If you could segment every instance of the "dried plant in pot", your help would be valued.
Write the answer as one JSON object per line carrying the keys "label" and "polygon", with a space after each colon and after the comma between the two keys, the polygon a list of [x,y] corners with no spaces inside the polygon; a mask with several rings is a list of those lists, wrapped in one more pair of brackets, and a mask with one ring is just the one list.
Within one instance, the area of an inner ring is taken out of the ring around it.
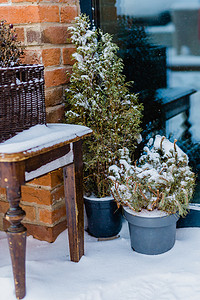
{"label": "dried plant in pot", "polygon": [[120,167],[116,165],[110,166],[110,172],[112,173],[109,177],[112,183],[112,193],[118,204],[123,206],[124,216],[128,220],[131,239],[131,246],[135,251],[146,254],[158,254],[163,253],[172,248],[175,242],[176,227],[176,223],[179,217],[187,215],[189,202],[192,196],[195,182],[195,176],[188,165],[188,157],[176,144],[176,140],[172,143],[164,137],[156,135],[154,142],[152,138],[146,147],[138,162],[133,165],[130,162],[129,154],[127,149],[121,149]]}
{"label": "dried plant in pot", "polygon": [[34,125],[40,123],[45,123],[45,112],[44,89],[44,67],[41,65],[22,65],[20,59],[23,55],[23,48],[20,42],[17,41],[17,35],[12,24],[8,25],[4,19],[0,23],[0,142],[1,142],[11,137],[17,133]]}
{"label": "dried plant in pot", "polygon": [[[125,78],[122,74],[123,65],[122,60],[117,57],[117,46],[112,41],[112,36],[99,30],[91,30],[88,18],[81,14],[75,21],[75,24],[70,29],[72,36],[72,41],[76,46],[76,51],[73,55],[75,62],[70,79],[70,83],[66,93],[66,122],[87,126],[93,130],[93,135],[83,144],[84,170],[84,188],[87,198],[85,201],[88,219],[88,229],[91,234],[98,237],[103,237],[115,235],[119,232],[121,225],[121,218],[119,218],[118,225],[118,229],[108,233],[107,228],[116,221],[109,221],[108,213],[104,214],[103,209],[100,208],[105,205],[105,212],[111,211],[111,218],[116,218],[118,211],[115,201],[107,198],[111,196],[110,187],[110,183],[108,179],[108,168],[117,160],[118,154],[118,150],[123,147],[130,147],[132,153],[134,149],[139,132],[140,132],[141,112],[142,107],[138,104],[136,95],[129,93],[128,84],[125,83]],[[87,203],[92,203],[89,209]],[[87,196],[92,196],[93,200]],[[97,225],[97,229],[93,230]]]}

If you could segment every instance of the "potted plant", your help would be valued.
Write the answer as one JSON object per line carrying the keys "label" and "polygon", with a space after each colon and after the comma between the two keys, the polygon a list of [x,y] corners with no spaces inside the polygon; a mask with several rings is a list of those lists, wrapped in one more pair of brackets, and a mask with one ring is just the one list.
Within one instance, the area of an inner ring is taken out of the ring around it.
{"label": "potted plant", "polygon": [[154,141],[150,140],[138,162],[132,165],[130,161],[129,154],[127,149],[122,149],[121,152],[120,166],[114,165],[110,167],[110,172],[113,174],[109,177],[112,183],[111,191],[118,205],[122,205],[125,218],[128,220],[131,240],[131,246],[135,251],[145,254],[158,254],[163,253],[172,248],[175,242],[176,224],[179,217],[187,215],[189,202],[192,196],[195,179],[194,174],[188,165],[188,157],[176,144],[176,140],[172,143],[164,137],[157,135]]}
{"label": "potted plant", "polygon": [[104,34],[101,30],[90,29],[91,25],[87,17],[82,15],[76,18],[74,26],[70,26],[71,38],[72,42],[76,45],[76,51],[73,55],[75,61],[70,79],[70,83],[69,87],[66,91],[66,122],[78,124],[86,126],[93,130],[93,135],[83,144],[84,170],[84,177],[85,205],[88,218],[88,231],[93,235],[97,237],[107,237],[117,235],[121,228],[121,215],[114,200],[111,196],[109,179],[107,179],[109,166],[116,162],[118,155],[118,150],[123,147],[129,147],[131,155],[134,151],[135,146],[140,130],[141,112],[142,106],[138,104],[136,95],[129,93],[128,84],[125,83],[125,78],[122,74],[123,66],[122,60],[117,57],[116,53],[118,48],[112,41],[112,36],[108,34]]}
{"label": "potted plant", "polygon": [[0,142],[1,142],[11,137],[17,133],[38,123],[45,123],[45,112],[44,89],[44,67],[41,65],[22,65],[20,59],[23,55],[23,48],[20,42],[17,41],[17,35],[12,24],[7,24],[5,20],[1,20],[0,23],[0,121]]}

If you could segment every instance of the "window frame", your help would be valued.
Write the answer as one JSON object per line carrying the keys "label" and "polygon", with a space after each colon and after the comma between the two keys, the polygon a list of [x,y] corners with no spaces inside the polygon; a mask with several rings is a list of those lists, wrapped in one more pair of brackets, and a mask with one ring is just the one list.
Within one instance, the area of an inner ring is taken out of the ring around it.
{"label": "window frame", "polygon": [[98,28],[100,27],[100,9],[99,0],[79,0],[80,5],[81,13],[83,13],[89,16],[92,25],[93,23],[97,29]]}

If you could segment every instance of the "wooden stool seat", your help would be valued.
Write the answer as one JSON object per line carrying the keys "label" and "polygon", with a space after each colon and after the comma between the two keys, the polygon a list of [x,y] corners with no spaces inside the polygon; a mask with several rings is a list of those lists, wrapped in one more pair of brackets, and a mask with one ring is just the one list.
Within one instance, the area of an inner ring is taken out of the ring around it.
{"label": "wooden stool seat", "polygon": [[9,246],[12,262],[16,296],[19,300],[25,296],[25,263],[26,241],[26,229],[21,222],[25,216],[25,212],[20,208],[21,187],[25,182],[54,170],[60,167],[63,167],[65,194],[70,252],[70,257],[72,261],[78,262],[84,253],[84,225],[83,202],[82,169],[83,165],[82,158],[82,140],[91,134],[92,130],[84,126],[64,124],[49,124],[45,125],[36,125],[22,132],[0,144],[0,186],[6,188],[7,198],[10,207],[6,214],[6,219],[10,222],[10,226],[7,231]]}

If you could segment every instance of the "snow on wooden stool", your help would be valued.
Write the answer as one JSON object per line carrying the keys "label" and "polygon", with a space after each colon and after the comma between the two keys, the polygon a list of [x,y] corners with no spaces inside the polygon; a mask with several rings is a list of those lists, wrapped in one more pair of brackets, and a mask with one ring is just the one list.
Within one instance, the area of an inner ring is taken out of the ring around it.
{"label": "snow on wooden stool", "polygon": [[16,297],[21,300],[25,295],[25,261],[26,239],[26,229],[21,222],[25,216],[25,212],[20,208],[21,187],[26,181],[47,173],[60,167],[64,167],[64,178],[65,198],[67,215],[70,252],[70,256],[72,261],[78,262],[84,253],[84,222],[83,197],[82,174],[82,139],[92,134],[92,130],[87,127],[77,125],[61,124],[48,124],[46,125],[36,125],[22,132],[0,144],[0,186],[6,188],[8,201],[10,207],[6,214],[6,218],[10,223],[7,233],[12,262],[15,285]]}

